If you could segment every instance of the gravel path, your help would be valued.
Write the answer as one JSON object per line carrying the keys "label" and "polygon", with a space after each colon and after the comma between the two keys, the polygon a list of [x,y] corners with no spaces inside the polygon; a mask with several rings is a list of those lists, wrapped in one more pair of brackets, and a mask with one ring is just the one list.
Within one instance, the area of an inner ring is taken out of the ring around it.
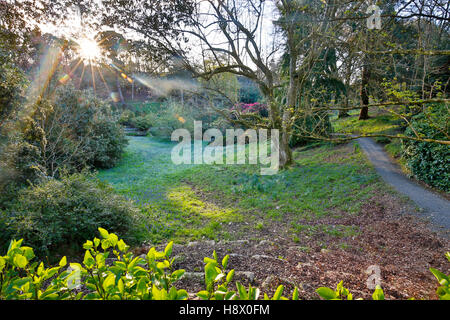
{"label": "gravel path", "polygon": [[450,202],[447,200],[417,184],[405,176],[397,165],[393,163],[382,147],[369,138],[361,138],[357,140],[362,149],[374,166],[379,175],[389,184],[393,186],[397,191],[407,196],[416,203],[419,207],[423,209],[422,213],[425,217],[429,218],[437,231],[443,231],[447,234],[450,229]]}

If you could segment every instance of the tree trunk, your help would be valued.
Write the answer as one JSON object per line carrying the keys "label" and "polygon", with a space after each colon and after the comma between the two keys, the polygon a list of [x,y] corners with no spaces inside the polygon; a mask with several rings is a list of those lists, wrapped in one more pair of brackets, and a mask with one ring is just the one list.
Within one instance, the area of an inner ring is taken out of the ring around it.
{"label": "tree trunk", "polygon": [[347,111],[345,110],[339,110],[338,117],[340,119],[344,118],[349,117],[349,115]]}
{"label": "tree trunk", "polygon": [[[364,120],[369,119],[369,110],[367,106],[369,103],[369,94],[368,90],[369,82],[371,76],[370,63],[372,60],[369,54],[365,53],[363,59],[362,79],[361,80],[360,96],[361,102],[362,107],[360,111],[359,120]],[[366,40],[365,44],[366,50],[371,49],[372,45],[373,37],[368,34]]]}
{"label": "tree trunk", "polygon": [[[348,117],[350,116],[347,111],[348,110],[339,110],[338,113],[338,117],[339,119]],[[349,106],[348,92],[347,94],[346,92],[345,99],[345,108],[348,108]]]}
{"label": "tree trunk", "polygon": [[289,133],[283,130],[280,134],[279,153],[279,164],[280,168],[284,168],[292,164],[293,162],[292,151],[289,144],[290,137]]}
{"label": "tree trunk", "polygon": [[120,100],[123,106],[124,104],[125,106],[125,102],[123,94],[121,88],[120,81],[120,77],[118,76],[117,75],[116,80],[117,88]]}
{"label": "tree trunk", "polygon": [[370,70],[367,59],[366,59],[363,67],[361,85],[360,93],[361,103],[362,107],[360,111],[359,120],[364,120],[369,119],[369,110],[367,106],[369,103],[368,85],[370,76]]}
{"label": "tree trunk", "polygon": [[297,55],[296,44],[293,40],[294,38],[294,34],[293,30],[288,30],[288,34],[289,62],[289,85],[287,94],[286,105],[283,111],[281,122],[280,143],[279,147],[280,151],[280,167],[283,168],[291,165],[293,161],[292,156],[292,151],[289,144],[291,136],[291,121],[292,113],[296,106],[297,88],[297,83],[295,77],[296,73]]}

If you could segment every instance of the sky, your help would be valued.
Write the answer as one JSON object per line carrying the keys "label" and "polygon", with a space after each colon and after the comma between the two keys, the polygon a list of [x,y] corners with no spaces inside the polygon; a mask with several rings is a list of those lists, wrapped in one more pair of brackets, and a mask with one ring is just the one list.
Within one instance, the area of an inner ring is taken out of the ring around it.
{"label": "sky", "polygon": [[[93,39],[96,33],[94,30],[88,29],[83,23],[78,8],[74,6],[71,9],[72,13],[70,14],[56,26],[50,23],[42,23],[38,24],[43,33],[50,33],[58,36],[62,36],[78,42],[83,38],[88,38]],[[260,27],[260,31],[257,32],[257,39],[261,46],[263,52],[271,51],[274,38],[273,21],[276,17],[276,10],[274,1],[266,1],[264,4],[264,13]],[[192,57],[197,57],[201,56],[201,46],[195,45],[192,49],[190,53]],[[225,42],[225,38],[218,35],[211,35],[211,38],[215,39],[217,43]],[[251,61],[246,57],[244,57],[244,61],[250,66],[255,67]],[[94,0],[93,2],[100,3],[100,0]],[[195,42],[191,35],[191,43]],[[252,22],[252,17],[248,17],[249,21]],[[132,37],[133,35],[128,34],[127,37]]]}

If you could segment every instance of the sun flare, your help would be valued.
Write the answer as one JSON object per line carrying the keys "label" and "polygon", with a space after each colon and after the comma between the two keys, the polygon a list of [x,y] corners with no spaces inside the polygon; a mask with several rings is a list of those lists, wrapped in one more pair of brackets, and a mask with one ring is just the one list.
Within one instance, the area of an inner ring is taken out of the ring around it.
{"label": "sun flare", "polygon": [[83,38],[77,41],[77,42],[79,46],[79,54],[82,59],[90,61],[94,60],[98,60],[101,56],[101,50],[98,44],[95,40],[87,38]]}

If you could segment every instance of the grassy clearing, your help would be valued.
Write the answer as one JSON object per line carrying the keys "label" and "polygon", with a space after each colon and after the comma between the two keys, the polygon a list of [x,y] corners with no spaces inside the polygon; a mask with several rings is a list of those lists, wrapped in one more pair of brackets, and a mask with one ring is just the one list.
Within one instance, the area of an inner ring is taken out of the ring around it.
{"label": "grassy clearing", "polygon": [[343,238],[357,234],[355,228],[338,223],[340,218],[359,213],[362,205],[381,187],[378,177],[356,144],[342,145],[337,146],[326,144],[307,150],[295,151],[296,165],[273,176],[261,176],[257,165],[173,165],[170,159],[170,151],[174,144],[148,137],[129,137],[130,143],[124,158],[117,167],[99,172],[100,179],[108,181],[120,193],[135,201],[142,209],[146,217],[144,222],[145,230],[142,236],[152,242],[159,242],[171,239],[180,242],[190,239],[210,238],[215,239],[260,238],[277,226],[278,232],[286,232],[294,240],[304,235],[319,233],[338,238]]}
{"label": "grassy clearing", "polygon": [[168,239],[198,238],[205,237],[211,238],[219,223],[234,221],[239,218],[231,209],[220,207],[204,201],[196,195],[191,187],[182,182],[175,176],[182,175],[190,165],[174,165],[170,158],[170,152],[175,143],[146,137],[129,137],[130,143],[122,160],[115,168],[98,172],[99,178],[108,182],[120,193],[136,203],[143,211],[145,218],[143,222],[145,232],[140,236],[152,242],[166,241]]}
{"label": "grassy clearing", "polygon": [[388,114],[384,114],[365,120],[358,120],[358,115],[355,115],[341,119],[337,119],[333,121],[333,126],[335,131],[341,133],[369,134],[390,134],[394,132],[398,129],[400,124],[399,120],[392,115]]}

